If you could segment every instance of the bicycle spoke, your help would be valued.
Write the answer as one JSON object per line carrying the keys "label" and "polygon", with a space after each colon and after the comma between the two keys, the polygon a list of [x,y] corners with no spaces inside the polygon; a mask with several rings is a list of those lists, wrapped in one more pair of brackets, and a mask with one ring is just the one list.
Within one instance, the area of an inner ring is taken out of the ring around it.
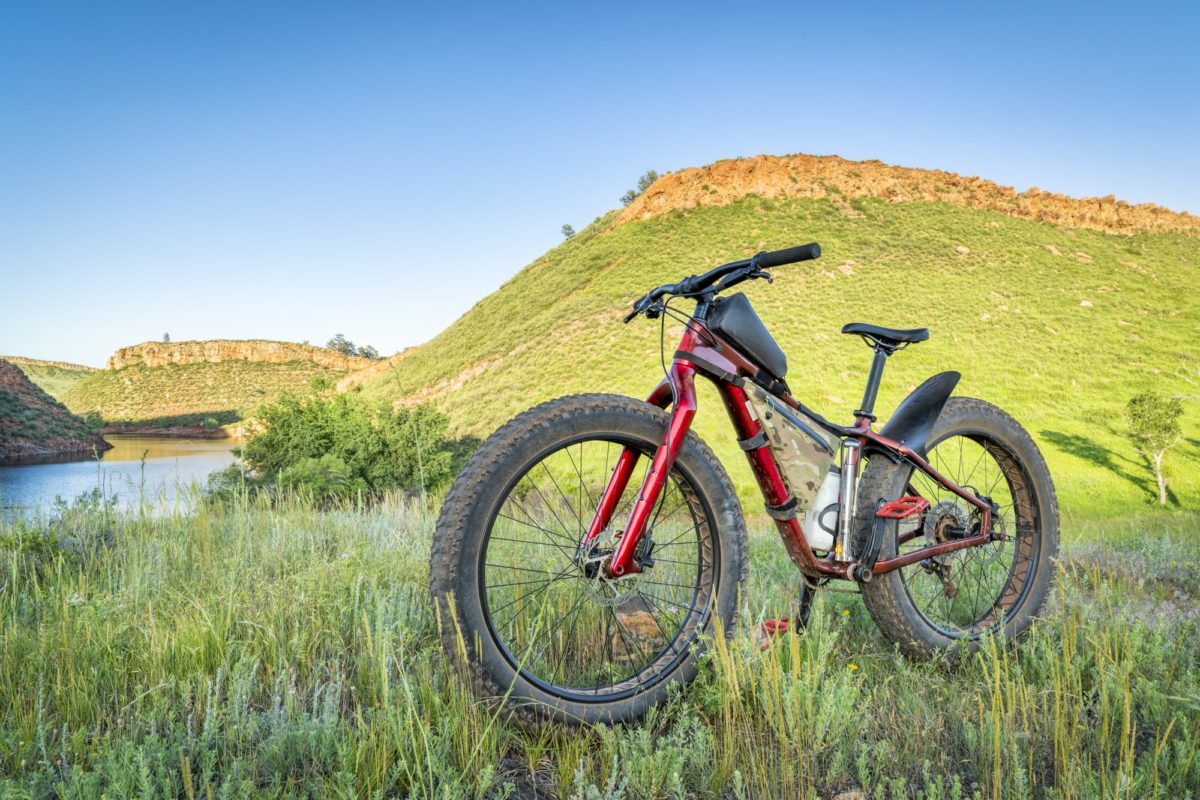
{"label": "bicycle spoke", "polygon": [[[1028,526],[1017,525],[1013,519],[1017,502],[1013,482],[1007,477],[1017,466],[994,444],[962,434],[937,444],[929,454],[930,465],[957,486],[971,487],[976,480],[983,489],[974,489],[994,502],[993,526],[1011,533],[1012,548],[1006,542],[994,541],[930,558],[928,567],[919,564],[901,569],[901,575],[916,608],[931,624],[952,636],[973,635],[1003,623],[1007,611],[1001,604],[1008,601],[1010,589],[1029,569],[1029,557],[1018,544],[1023,538],[1034,534]],[[962,530],[963,520],[972,520],[967,529],[980,520],[976,509],[918,470],[909,480],[909,493],[915,491],[932,502],[924,520],[925,534],[909,540],[907,553],[938,541],[949,541]]]}
{"label": "bicycle spoke", "polygon": [[[706,613],[696,599],[712,589],[713,571],[704,569],[712,551],[705,538],[714,527],[697,503],[695,491],[676,470],[668,475],[646,527],[656,532],[654,554],[665,548],[686,548],[679,557],[658,559],[627,579],[609,580],[576,564],[575,519],[581,537],[615,472],[614,454],[630,446],[621,442],[600,439],[571,442],[528,466],[494,516],[483,557],[483,589],[490,606],[491,629],[517,667],[532,678],[598,697],[649,682],[687,653],[675,640]],[[640,485],[633,475],[615,505],[614,516],[629,515],[650,470],[653,450],[634,450],[644,462]],[[592,551],[600,559],[614,546],[613,542],[597,540]]]}

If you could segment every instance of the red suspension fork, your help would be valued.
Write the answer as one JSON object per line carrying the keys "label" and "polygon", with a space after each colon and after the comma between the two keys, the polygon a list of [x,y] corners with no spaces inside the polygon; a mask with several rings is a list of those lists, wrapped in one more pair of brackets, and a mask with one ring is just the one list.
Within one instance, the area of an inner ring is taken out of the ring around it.
{"label": "red suspension fork", "polygon": [[[640,455],[637,450],[625,447],[620,454],[604,490],[601,495],[596,512],[580,547],[579,557],[583,555],[595,539],[610,524],[618,504],[626,489]],[[668,380],[663,380],[646,401],[663,409],[672,403],[673,390]]]}
{"label": "red suspension fork", "polygon": [[[689,430],[697,408],[694,382],[695,368],[689,364],[673,363],[669,369],[668,380],[659,385],[648,399],[650,403],[664,407],[674,401],[669,422],[638,493],[627,525],[615,548],[608,566],[609,572],[616,577],[641,571],[632,558]],[[609,525],[617,504],[626,489],[638,456],[636,451],[626,448],[622,453],[602,497],[585,541],[589,543]]]}

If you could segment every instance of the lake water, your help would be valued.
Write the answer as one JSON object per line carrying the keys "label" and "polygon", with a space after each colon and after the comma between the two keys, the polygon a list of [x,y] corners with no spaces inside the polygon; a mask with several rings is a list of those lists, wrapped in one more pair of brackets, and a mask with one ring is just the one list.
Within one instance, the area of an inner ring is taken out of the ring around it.
{"label": "lake water", "polygon": [[69,501],[100,486],[108,497],[116,495],[121,506],[137,505],[142,498],[152,504],[173,504],[181,488],[185,490],[194,482],[203,486],[209,473],[236,462],[231,449],[239,443],[228,439],[214,440],[112,435],[106,435],[113,448],[102,454],[100,462],[92,459],[65,462],[0,465],[0,510],[6,515],[44,511],[52,507],[57,496]]}

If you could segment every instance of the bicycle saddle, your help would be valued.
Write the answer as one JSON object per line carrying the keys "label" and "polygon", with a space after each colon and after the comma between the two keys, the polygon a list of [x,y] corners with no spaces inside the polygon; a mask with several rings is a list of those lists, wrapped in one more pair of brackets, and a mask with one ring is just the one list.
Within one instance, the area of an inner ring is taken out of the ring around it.
{"label": "bicycle saddle", "polygon": [[848,323],[840,330],[843,334],[858,334],[869,342],[873,342],[891,349],[896,349],[901,345],[906,345],[927,340],[929,336],[928,328],[906,329],[892,329],[865,323]]}

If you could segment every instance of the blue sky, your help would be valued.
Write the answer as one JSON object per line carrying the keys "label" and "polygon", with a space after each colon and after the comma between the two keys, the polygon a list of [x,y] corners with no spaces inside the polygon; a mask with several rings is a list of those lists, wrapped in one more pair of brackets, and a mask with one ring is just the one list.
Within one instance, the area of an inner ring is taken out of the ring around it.
{"label": "blue sky", "polygon": [[0,352],[99,364],[118,346],[159,338],[268,338],[322,343],[338,331],[387,353],[428,339],[556,242],[563,222],[579,228],[609,209],[646,169],[666,171],[727,157],[805,152],[978,174],[1017,187],[1148,201],[1200,214],[1200,15],[1192,4],[926,4],[814,3],[513,5],[310,3],[24,3],[4,3],[0,19]]}

